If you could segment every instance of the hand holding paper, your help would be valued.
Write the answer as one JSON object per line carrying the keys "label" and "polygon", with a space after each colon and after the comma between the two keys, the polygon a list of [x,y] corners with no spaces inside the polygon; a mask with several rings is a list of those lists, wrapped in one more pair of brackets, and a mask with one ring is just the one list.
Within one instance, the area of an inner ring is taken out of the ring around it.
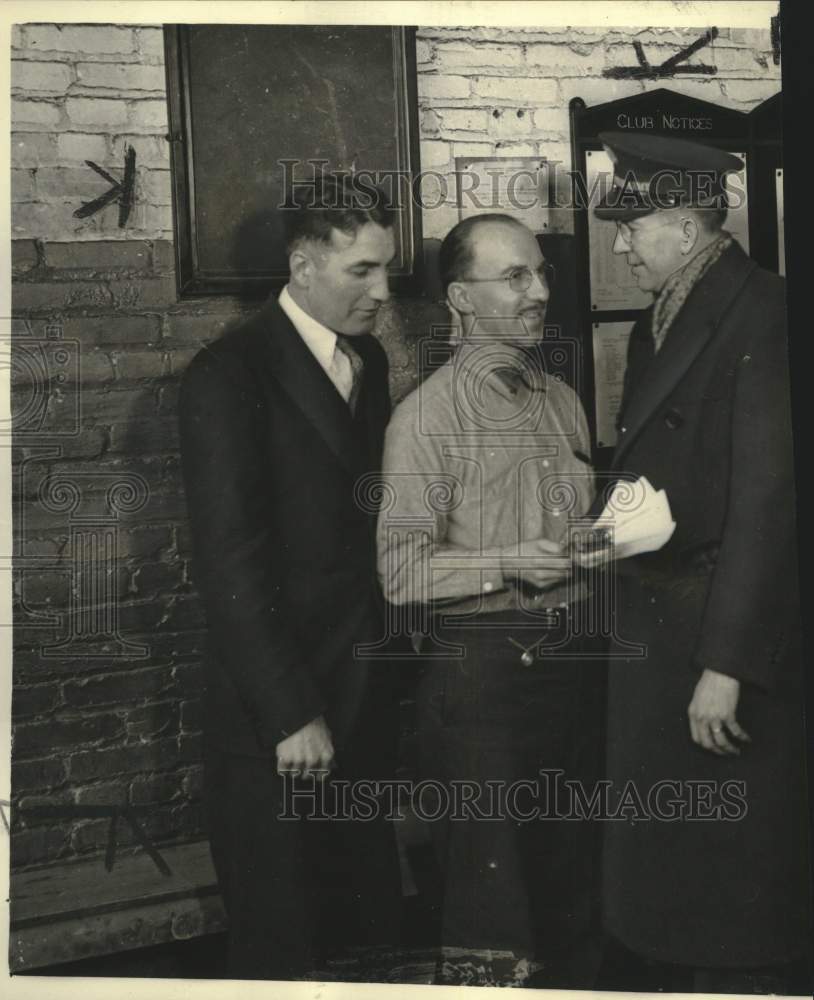
{"label": "hand holding paper", "polygon": [[[672,518],[665,490],[656,491],[645,477],[641,477],[634,483],[623,482],[617,483],[606,505],[595,524],[594,533],[601,536],[584,547],[573,546],[572,557],[577,564],[587,568],[615,559],[621,559],[661,549],[672,536],[676,526]],[[606,528],[604,543],[601,535]],[[630,502],[631,495],[636,501]]]}

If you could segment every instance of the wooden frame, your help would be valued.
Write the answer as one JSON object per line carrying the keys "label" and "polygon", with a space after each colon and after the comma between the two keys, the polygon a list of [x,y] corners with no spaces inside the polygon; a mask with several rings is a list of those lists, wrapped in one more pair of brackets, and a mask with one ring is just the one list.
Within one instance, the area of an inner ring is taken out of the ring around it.
{"label": "wooden frame", "polygon": [[[207,264],[207,246],[198,220],[202,207],[201,184],[196,184],[196,139],[191,111],[192,75],[202,69],[191,65],[190,32],[203,25],[167,25],[164,29],[170,132],[177,289],[181,297],[221,294],[264,295],[286,283],[287,270],[278,259],[276,266],[212,267]],[[393,59],[393,169],[414,179],[420,170],[416,78],[415,29],[407,27],[382,27],[374,30],[391,32]],[[421,212],[412,195],[413,187],[411,183],[401,188],[396,229],[399,258],[391,270],[391,288],[398,293],[418,293],[421,287],[422,267]],[[235,26],[205,26],[212,30]],[[278,59],[274,71],[281,71]],[[290,151],[280,150],[281,158]]]}

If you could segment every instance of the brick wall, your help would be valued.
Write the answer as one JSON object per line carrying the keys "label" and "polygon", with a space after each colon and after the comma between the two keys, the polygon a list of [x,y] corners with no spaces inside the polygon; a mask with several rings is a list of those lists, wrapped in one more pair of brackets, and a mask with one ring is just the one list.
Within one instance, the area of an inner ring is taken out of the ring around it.
{"label": "brick wall", "polygon": [[[200,743],[198,698],[201,627],[200,607],[188,583],[190,553],[179,470],[175,406],[178,375],[204,338],[235,317],[236,306],[217,302],[201,317],[194,306],[174,313],[173,281],[168,267],[171,245],[160,241],[71,243],[41,241],[16,245],[30,266],[14,289],[14,308],[26,317],[16,321],[12,377],[22,433],[15,451],[15,552],[18,569],[13,698],[14,736],[12,790],[20,806],[117,804],[154,805],[143,826],[156,837],[192,835],[199,830]],[[107,822],[101,818],[65,822],[27,821],[11,841],[15,866],[96,850],[106,839]],[[74,599],[79,605],[118,608],[118,629],[66,612]],[[75,484],[79,496],[63,498],[59,479]],[[50,359],[60,347],[71,359],[58,369]],[[62,649],[41,650],[69,637],[72,629],[81,634]],[[55,629],[41,620],[45,614],[58,614],[63,622]],[[42,413],[30,401],[49,396]],[[125,496],[109,496],[118,483]],[[102,539],[116,548],[106,555]]]}
{"label": "brick wall", "polygon": [[[27,816],[24,807],[129,804],[147,808],[143,826],[160,841],[200,836],[200,711],[201,608],[189,580],[190,547],[180,478],[175,406],[179,376],[196,350],[253,307],[230,298],[175,300],[162,32],[157,26],[19,25],[14,29],[12,73],[13,405],[18,422],[14,453],[16,600],[12,792],[19,811],[12,845],[14,866],[40,864],[99,850],[107,837],[106,819]],[[656,85],[603,80],[603,67],[633,63],[632,38],[642,41],[651,62],[659,62],[696,38],[698,31],[535,30],[424,27],[417,34],[422,166],[452,177],[453,157],[463,155],[537,155],[559,159],[570,169],[567,104],[574,95],[594,104]],[[717,78],[679,77],[669,87],[745,110],[779,90],[779,69],[771,60],[768,24],[765,31],[727,30],[695,59],[719,66]],[[394,398],[400,398],[415,382],[415,332],[425,329],[426,305],[401,299],[386,311],[380,332],[391,359]],[[73,218],[74,209],[110,186],[83,163],[89,159],[119,178],[128,145],[137,151],[136,203],[126,228],[120,229],[115,204],[84,221]],[[423,217],[428,245],[439,240],[458,219],[451,199]],[[119,609],[117,623],[87,613],[107,606]],[[551,220],[553,229],[570,230],[568,213]]]}
{"label": "brick wall", "polygon": [[[162,28],[142,27],[35,24],[15,27],[12,40],[12,237],[62,241],[147,238],[172,238],[172,227]],[[120,230],[115,206],[84,221],[71,217],[79,204],[105,192],[110,184],[84,165],[89,158],[119,178],[128,144],[136,150],[138,169],[135,204],[127,230]]]}
{"label": "brick wall", "polygon": [[[424,212],[424,237],[441,239],[457,221],[453,158],[471,156],[538,156],[562,162],[564,170],[571,170],[569,101],[580,96],[590,106],[662,87],[745,112],[780,90],[780,66],[773,63],[768,23],[765,30],[719,28],[719,37],[688,60],[690,64],[714,64],[718,70],[717,76],[683,75],[667,81],[632,81],[605,79],[601,73],[609,67],[637,65],[632,40],[640,41],[651,64],[656,66],[697,39],[710,25],[681,29],[617,29],[419,28],[417,54],[422,166],[445,175],[449,197],[437,210]],[[551,212],[551,231],[573,232],[571,211],[561,210]],[[568,190],[557,191],[559,201],[566,202]]]}

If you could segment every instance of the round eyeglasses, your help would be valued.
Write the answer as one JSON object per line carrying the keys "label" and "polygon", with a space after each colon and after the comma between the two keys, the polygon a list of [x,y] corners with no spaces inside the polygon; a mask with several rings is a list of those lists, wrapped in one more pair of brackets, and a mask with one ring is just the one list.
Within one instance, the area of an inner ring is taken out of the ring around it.
{"label": "round eyeglasses", "polygon": [[512,290],[519,293],[527,291],[531,286],[534,276],[537,276],[543,286],[550,290],[553,284],[556,272],[552,264],[545,262],[538,268],[533,270],[527,267],[517,267],[506,274],[498,277],[488,278],[468,278],[462,279],[468,282],[484,282],[507,281]]}

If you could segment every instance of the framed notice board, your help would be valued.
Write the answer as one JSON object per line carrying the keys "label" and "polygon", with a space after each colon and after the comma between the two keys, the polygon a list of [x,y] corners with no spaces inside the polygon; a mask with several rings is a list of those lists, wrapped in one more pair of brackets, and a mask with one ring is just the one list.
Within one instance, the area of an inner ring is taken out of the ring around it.
{"label": "framed notice board", "polygon": [[372,175],[399,207],[396,231],[398,255],[391,272],[395,291],[409,291],[418,280],[421,241],[420,214],[411,197],[410,177],[419,172],[415,53],[415,29],[402,27],[196,24],[165,27],[178,286],[180,295],[223,294],[264,294],[286,282],[288,273],[282,235],[282,205],[291,184],[311,180],[320,171],[353,171]]}
{"label": "framed notice board", "polygon": [[574,174],[576,266],[580,339],[582,344],[584,401],[591,431],[597,467],[607,467],[616,441],[615,419],[620,405],[629,333],[639,313],[650,305],[653,297],[639,290],[623,256],[611,253],[616,231],[614,223],[596,220],[592,209],[612,183],[612,165],[598,137],[604,131],[635,131],[674,136],[724,149],[739,156],[744,168],[726,180],[733,198],[725,226],[759,264],[776,272],[782,267],[782,117],[780,93],[746,114],[665,89],[656,90],[589,108],[579,97],[570,103],[572,157]]}

